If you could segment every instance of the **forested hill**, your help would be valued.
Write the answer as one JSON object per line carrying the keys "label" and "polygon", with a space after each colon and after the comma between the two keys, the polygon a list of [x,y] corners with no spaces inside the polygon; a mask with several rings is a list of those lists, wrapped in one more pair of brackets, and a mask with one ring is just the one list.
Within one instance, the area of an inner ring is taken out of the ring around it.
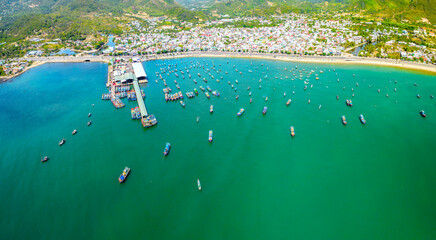
{"label": "forested hill", "polygon": [[[434,24],[436,24],[436,0],[227,0],[216,2],[210,9],[223,14],[246,15],[278,14],[292,11],[295,12],[314,12],[330,10],[342,10],[358,12],[362,14],[370,15],[381,18],[401,21],[402,20],[419,21],[423,18],[427,19]],[[191,1],[197,0],[184,0],[185,3]]]}

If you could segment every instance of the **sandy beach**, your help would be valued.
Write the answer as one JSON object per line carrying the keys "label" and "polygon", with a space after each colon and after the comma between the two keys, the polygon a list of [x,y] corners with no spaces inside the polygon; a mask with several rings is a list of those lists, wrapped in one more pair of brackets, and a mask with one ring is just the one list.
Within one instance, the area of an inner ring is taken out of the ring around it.
{"label": "sandy beach", "polygon": [[[390,67],[398,68],[417,71],[432,75],[436,75],[436,65],[390,59],[385,59],[344,56],[307,56],[261,53],[241,53],[219,52],[183,52],[185,53],[167,54],[157,54],[142,56],[120,56],[126,59],[134,57],[138,58],[142,61],[146,61],[160,59],[166,59],[190,57],[208,57],[231,58],[246,58],[263,59],[285,61],[295,62],[316,63],[339,64],[368,65]],[[16,60],[22,60],[34,61],[32,65],[26,68],[21,72],[16,74],[0,78],[0,82],[3,82],[13,78],[25,72],[30,69],[46,63],[59,63],[82,62],[101,62],[110,63],[110,59],[114,56],[92,56],[64,57],[43,57],[21,58]]]}

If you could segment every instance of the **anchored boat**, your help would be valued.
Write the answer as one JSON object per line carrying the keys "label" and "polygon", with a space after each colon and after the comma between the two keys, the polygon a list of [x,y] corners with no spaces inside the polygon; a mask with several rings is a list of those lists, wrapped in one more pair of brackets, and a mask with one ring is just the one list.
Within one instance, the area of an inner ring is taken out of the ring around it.
{"label": "anchored boat", "polygon": [[65,144],[66,140],[64,139],[63,139],[59,142],[59,146],[63,146],[61,145]]}
{"label": "anchored boat", "polygon": [[130,168],[126,167],[125,168],[123,171],[123,172],[118,179],[120,183],[123,183],[126,179],[130,172]]}
{"label": "anchored boat", "polygon": [[75,128],[72,133],[72,135],[74,135],[78,132],[77,131]]}
{"label": "anchored boat", "polygon": [[242,115],[245,111],[242,107],[237,114],[238,117]]}
{"label": "anchored boat", "polygon": [[425,112],[423,111],[425,110],[421,110],[420,113],[421,116],[425,118],[426,116]]}
{"label": "anchored boat", "polygon": [[40,160],[42,161],[40,162],[45,162],[49,160],[48,156],[46,156]]}
{"label": "anchored boat", "polygon": [[290,128],[291,136],[294,137],[295,135],[294,127],[292,125]]}
{"label": "anchored boat", "polygon": [[210,105],[210,113],[213,113],[213,105]]}
{"label": "anchored boat", "polygon": [[267,106],[265,106],[263,110],[263,114],[265,115],[267,111]]}
{"label": "anchored boat", "polygon": [[343,125],[346,125],[347,123],[345,116],[343,116],[345,115],[341,116],[341,118]]}
{"label": "anchored boat", "polygon": [[366,124],[366,120],[365,120],[363,115],[361,114],[360,113],[359,118],[362,124]]}
{"label": "anchored boat", "polygon": [[201,180],[197,179],[197,184],[199,192],[200,191],[202,190],[200,181]]}
{"label": "anchored boat", "polygon": [[286,104],[288,107],[289,105],[292,101],[291,99],[290,99],[289,98]]}
{"label": "anchored boat", "polygon": [[209,142],[211,142],[213,141],[213,132],[211,129],[209,132],[209,140],[208,138]]}
{"label": "anchored boat", "polygon": [[164,154],[166,157],[169,153],[171,146],[171,144],[167,142],[163,153],[164,153]]}

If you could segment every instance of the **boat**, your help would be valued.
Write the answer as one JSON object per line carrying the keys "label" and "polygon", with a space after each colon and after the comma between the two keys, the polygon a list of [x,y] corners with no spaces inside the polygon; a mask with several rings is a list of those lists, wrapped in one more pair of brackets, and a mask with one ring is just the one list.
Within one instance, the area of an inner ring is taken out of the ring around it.
{"label": "boat", "polygon": [[286,104],[288,106],[292,101],[293,100],[289,99],[288,100]]}
{"label": "boat", "polygon": [[418,97],[416,98],[420,98],[420,95],[419,94],[415,95]]}
{"label": "boat", "polygon": [[130,168],[126,167],[125,168],[123,171],[123,172],[118,179],[120,183],[123,183],[126,179],[130,172]]}
{"label": "boat", "polygon": [[171,146],[171,144],[167,142],[163,153],[164,153],[164,154],[166,157],[169,153]]}
{"label": "boat", "polygon": [[198,124],[199,120],[199,116],[198,115],[196,121]]}
{"label": "boat", "polygon": [[206,97],[209,98],[210,98],[210,94],[207,92],[205,92]]}
{"label": "boat", "polygon": [[263,114],[265,115],[267,111],[267,106],[265,106],[263,110]]}
{"label": "boat", "polygon": [[63,146],[61,145],[65,144],[66,140],[64,139],[63,139],[59,142],[59,146]]}
{"label": "boat", "polygon": [[90,126],[92,123],[92,121],[89,121],[87,124],[87,126]]}
{"label": "boat", "polygon": [[252,98],[250,98],[250,103],[252,103]]}
{"label": "boat", "polygon": [[267,98],[266,96],[265,101],[268,101],[268,97]]}
{"label": "boat", "polygon": [[92,114],[90,113],[89,112],[88,117],[91,117]]}
{"label": "boat", "polygon": [[213,141],[213,132],[211,129],[209,132],[209,140],[208,138],[209,142],[211,142]]}
{"label": "boat", "polygon": [[72,135],[74,135],[78,132],[77,131],[75,128],[72,133]]}
{"label": "boat", "polygon": [[366,120],[365,120],[363,115],[361,114],[360,113],[359,118],[362,124],[366,124]]}
{"label": "boat", "polygon": [[201,180],[197,179],[197,185],[200,192],[202,190],[200,181]]}
{"label": "boat", "polygon": [[245,111],[242,107],[238,112],[237,115],[238,117],[242,115]]}
{"label": "boat", "polygon": [[45,162],[49,160],[48,156],[46,156],[40,160],[42,161],[40,162]]}
{"label": "boat", "polygon": [[346,101],[346,105],[352,107],[352,101],[348,99]]}
{"label": "boat", "polygon": [[136,119],[136,113],[135,108],[131,108],[131,117],[132,119]]}
{"label": "boat", "polygon": [[291,136],[294,137],[295,135],[294,127],[292,125],[290,128]]}
{"label": "boat", "polygon": [[239,95],[237,95],[236,98],[237,101],[239,99]]}
{"label": "boat", "polygon": [[343,125],[346,125],[347,123],[345,116],[343,116],[345,115],[341,116],[341,118]]}
{"label": "boat", "polygon": [[210,113],[213,113],[214,109],[213,110],[213,105],[210,105]]}
{"label": "boat", "polygon": [[139,116],[140,120],[141,118],[141,122],[144,128],[145,126],[146,128],[151,127],[157,124],[158,123],[156,117],[152,114],[148,116],[143,118]]}
{"label": "boat", "polygon": [[420,113],[421,116],[425,118],[426,116],[426,112],[425,114],[424,110],[421,110]]}
{"label": "boat", "polygon": [[180,101],[181,106],[184,107],[185,107],[185,103],[182,101]]}

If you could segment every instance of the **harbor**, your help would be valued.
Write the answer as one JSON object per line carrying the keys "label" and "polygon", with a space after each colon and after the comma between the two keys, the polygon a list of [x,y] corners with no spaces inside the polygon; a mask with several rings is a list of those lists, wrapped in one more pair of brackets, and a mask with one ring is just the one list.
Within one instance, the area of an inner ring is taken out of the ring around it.
{"label": "harbor", "polygon": [[130,61],[125,61],[125,59],[119,58],[117,59],[112,59],[108,67],[108,78],[106,86],[110,89],[109,93],[102,94],[102,100],[111,100],[115,108],[121,108],[125,106],[121,99],[126,97],[130,100],[136,100],[139,110],[139,117],[132,113],[132,119],[140,119],[143,127],[151,127],[157,124],[156,118],[153,114],[149,115],[144,101],[145,95],[144,90],[140,88],[140,84],[148,84],[148,78],[139,59],[130,59]]}
{"label": "harbor", "polygon": [[[4,180],[0,182],[5,198],[1,206],[3,234],[14,239],[85,239],[94,236],[104,239],[118,238],[191,239],[197,236],[214,239],[226,238],[228,233],[237,239],[283,238],[278,229],[289,238],[322,239],[327,235],[340,240],[378,238],[372,234],[355,235],[363,228],[398,239],[425,238],[433,233],[435,222],[427,218],[436,214],[431,199],[436,198],[432,185],[435,180],[436,165],[432,145],[436,140],[435,127],[434,76],[390,68],[342,65],[298,63],[253,59],[186,58],[142,62],[149,79],[147,86],[139,85],[146,95],[144,103],[149,114],[158,116],[159,124],[147,130],[139,128],[139,120],[131,120],[131,109],[140,108],[136,100],[129,100],[129,94],[136,93],[132,82],[121,101],[126,105],[116,110],[110,100],[100,100],[102,93],[110,93],[106,87],[108,67],[105,63],[45,64],[29,71],[10,82],[1,85],[0,137],[7,140],[0,147]],[[166,102],[162,88],[172,88],[171,94],[182,91],[184,99]],[[340,236],[335,235],[336,229],[349,229]],[[187,92],[199,92],[194,98],[187,98]],[[166,143],[172,144],[169,153],[165,156]],[[224,234],[215,235],[215,228],[221,228]],[[347,126],[342,125],[341,116],[346,116]],[[274,211],[271,206],[281,206],[281,211]],[[136,227],[132,222],[142,223],[145,227]],[[346,100],[352,100],[352,108],[346,104]],[[67,140],[61,147],[57,144],[63,139]],[[19,231],[24,224],[29,231]],[[236,117],[241,108],[245,113]],[[399,228],[396,233],[386,230]],[[120,217],[130,220],[120,222]],[[212,95],[215,90],[220,96]]]}

